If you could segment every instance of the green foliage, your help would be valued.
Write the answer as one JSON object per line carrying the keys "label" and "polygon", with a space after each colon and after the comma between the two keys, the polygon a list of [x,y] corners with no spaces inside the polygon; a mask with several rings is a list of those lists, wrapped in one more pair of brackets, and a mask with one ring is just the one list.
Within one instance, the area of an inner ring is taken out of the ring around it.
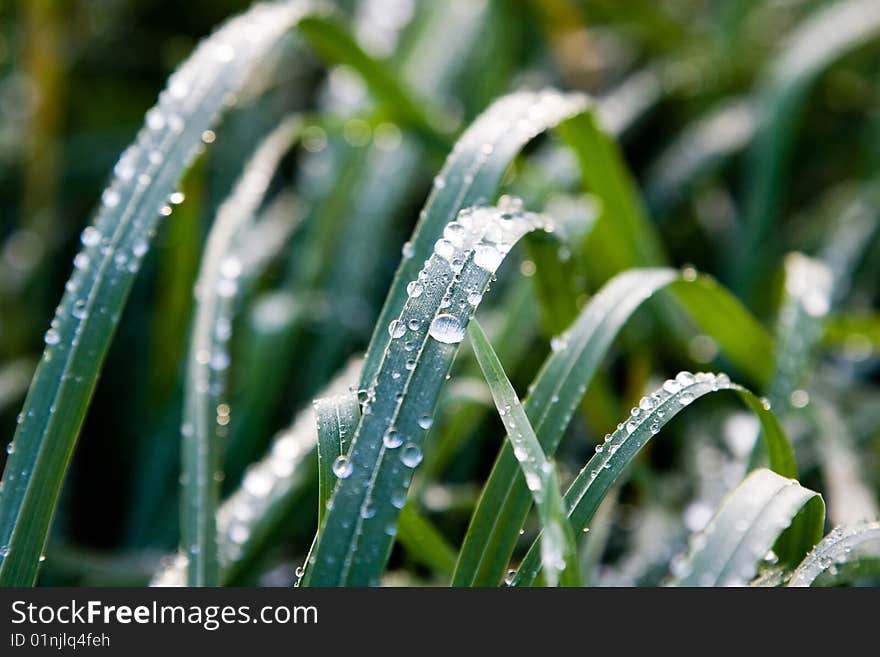
{"label": "green foliage", "polygon": [[[191,49],[183,30],[205,33],[219,12],[215,4],[194,0],[190,9],[199,29],[170,24],[146,46],[117,41],[144,18],[137,2],[67,38],[68,59],[46,38],[64,24],[58,10],[20,8],[11,21],[43,21],[51,27],[18,48],[46,56],[4,58],[6,40],[0,40],[0,186],[7,223],[0,230],[0,421],[16,426],[0,484],[0,585],[87,584],[360,586],[390,584],[489,586],[636,584],[803,586],[878,582],[877,358],[880,353],[877,187],[877,58],[880,13],[874,0],[816,3],[587,3],[581,12],[554,0],[518,12],[501,2],[405,3],[380,15],[369,0],[281,0],[254,4]],[[108,116],[131,132],[175,61],[180,62],[115,167],[92,224],[79,230],[121,139],[109,133]],[[145,90],[122,52],[134,52],[152,86]],[[47,332],[38,330],[59,293],[63,295]],[[57,266],[75,251],[72,275]]]}

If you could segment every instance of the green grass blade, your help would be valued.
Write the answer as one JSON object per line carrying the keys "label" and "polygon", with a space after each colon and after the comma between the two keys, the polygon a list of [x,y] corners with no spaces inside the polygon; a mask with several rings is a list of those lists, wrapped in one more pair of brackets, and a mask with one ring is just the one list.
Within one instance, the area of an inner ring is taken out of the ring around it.
{"label": "green grass blade", "polygon": [[[765,381],[769,376],[768,362],[772,355],[771,341],[760,326],[735,299],[709,278],[674,269],[630,270],[615,277],[598,292],[566,333],[557,340],[558,350],[552,353],[535,379],[532,391],[523,405],[546,454],[553,455],[580,400],[618,332],[639,306],[665,286],[718,342],[736,365],[759,380]],[[501,450],[474,514],[462,547],[453,583],[458,586],[493,586],[499,583],[515,547],[518,533],[532,503],[510,448],[506,444]]]}
{"label": "green grass blade", "polygon": [[601,200],[599,215],[586,241],[586,253],[603,253],[602,259],[590,259],[599,281],[603,282],[615,274],[632,267],[663,265],[667,259],[653,225],[646,215],[638,189],[627,168],[618,146],[603,128],[594,113],[584,113],[564,121],[560,126],[560,136],[574,151],[579,160],[583,185]]}
{"label": "green grass blade", "polygon": [[[643,398],[627,419],[620,423],[615,431],[607,435],[604,443],[597,446],[597,453],[580,472],[565,494],[565,503],[574,529],[587,526],[607,493],[646,443],[672,418],[691,404],[694,400],[711,393],[728,390],[736,392],[742,401],[757,415],[762,427],[762,436],[767,446],[771,468],[785,477],[797,477],[797,471],[791,447],[774,415],[764,407],[764,403],[747,390],[732,382],[723,374],[700,373],[696,375],[682,371],[676,378],[667,380],[662,387],[650,395]],[[533,544],[520,566],[514,580],[514,585],[531,585],[540,571],[540,560],[537,547]]]}
{"label": "green grass blade", "polygon": [[502,177],[512,160],[527,143],[542,132],[557,125],[566,118],[588,112],[591,105],[585,96],[574,94],[566,95],[550,90],[539,92],[518,92],[499,99],[480,115],[460,138],[436,179],[411,241],[407,246],[373,333],[360,386],[366,388],[372,384],[390,339],[386,327],[400,312],[407,298],[406,287],[417,275],[424,260],[430,256],[435,241],[440,238],[447,224],[455,219],[461,209],[489,201],[495,196]]}
{"label": "green grass blade", "polygon": [[880,37],[880,5],[874,0],[850,0],[829,5],[807,19],[790,38],[784,51],[772,65],[760,94],[759,127],[749,157],[742,235],[730,257],[737,291],[748,290],[762,270],[771,252],[765,245],[767,234],[779,211],[788,161],[797,124],[796,118],[812,85],[825,70],[845,55]]}
{"label": "green grass blade", "polygon": [[302,120],[297,116],[282,122],[258,147],[229,197],[220,207],[209,233],[197,280],[196,306],[184,395],[184,409],[182,446],[183,482],[181,500],[181,522],[182,544],[189,563],[188,583],[192,586],[215,586],[219,579],[215,519],[220,493],[220,478],[216,475],[223,472],[220,445],[227,435],[230,412],[226,389],[226,375],[230,359],[228,344],[231,334],[235,299],[239,293],[243,265],[235,253],[239,241],[255,224],[257,213],[276,168],[301,132]]}
{"label": "green grass blade", "polygon": [[47,348],[33,380],[15,440],[17,446],[6,468],[0,499],[0,541],[3,556],[0,565],[0,584],[32,585],[62,482],[101,367],[126,299],[160,217],[184,170],[201,147],[202,139],[232,94],[244,84],[277,41],[300,19],[310,5],[295,1],[276,4],[259,4],[230,21],[202,43],[171,78],[157,105],[147,114],[146,125],[115,167],[115,178],[102,197],[103,203],[94,224],[83,232],[83,249],[74,260],[74,271],[46,338]]}
{"label": "green grass blade", "polygon": [[409,296],[399,316],[386,326],[390,339],[373,384],[367,388],[364,411],[349,454],[351,469],[338,485],[315,549],[307,565],[303,584],[316,586],[362,585],[377,584],[388,558],[396,528],[398,513],[405,501],[413,469],[421,462],[424,434],[442,386],[470,317],[507,252],[524,233],[544,226],[543,218],[524,212],[516,201],[507,198],[499,208],[474,208],[460,212],[459,219],[445,228],[444,237],[436,242],[434,252],[407,287]]}
{"label": "green grass blade", "polygon": [[[318,457],[318,526],[320,530],[327,507],[339,478],[339,473],[344,472],[348,465],[347,455],[351,438],[355,433],[360,416],[359,404],[356,395],[350,393],[316,400],[315,405],[318,439],[317,447]],[[397,538],[411,556],[438,573],[447,576],[451,575],[455,563],[456,553],[439,531],[417,511],[412,502],[408,502],[401,511],[398,527]]]}
{"label": "green grass blade", "polygon": [[837,585],[858,580],[865,577],[880,577],[880,522],[873,520],[836,528],[818,543],[793,573],[787,585],[791,587],[803,587],[829,585]]}
{"label": "green grass blade", "polygon": [[576,586],[581,585],[573,533],[564,511],[555,471],[555,465],[547,459],[532,426],[485,333],[475,319],[467,327],[475,354],[507,431],[510,444],[538,510],[543,531],[542,536],[541,555],[546,581],[551,586],[558,584]]}
{"label": "green grass blade", "polygon": [[316,400],[314,404],[317,425],[318,487],[318,526],[321,526],[326,508],[338,480],[337,473],[343,471],[347,466],[346,456],[351,438],[356,428],[360,416],[357,395],[350,393]]}
{"label": "green grass blade", "polygon": [[729,494],[703,532],[692,539],[694,546],[682,566],[676,584],[683,586],[744,586],[757,575],[759,564],[799,513],[804,513],[810,520],[812,530],[807,541],[797,546],[802,555],[812,548],[822,535],[824,518],[824,505],[819,494],[803,487],[797,482],[765,469],[758,469],[749,474],[740,485]]}
{"label": "green grass blade", "polygon": [[413,558],[422,563],[437,573],[446,577],[450,577],[455,566],[456,554],[454,549],[440,532],[418,512],[413,502],[409,501],[401,510],[398,522],[397,540]]}

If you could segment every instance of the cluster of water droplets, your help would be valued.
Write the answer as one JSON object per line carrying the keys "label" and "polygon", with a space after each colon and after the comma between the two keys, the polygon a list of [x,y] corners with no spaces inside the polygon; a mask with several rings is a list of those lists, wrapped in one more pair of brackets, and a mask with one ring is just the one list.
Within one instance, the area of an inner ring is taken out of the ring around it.
{"label": "cluster of water droplets", "polygon": [[[675,378],[666,380],[661,387],[651,394],[641,398],[638,404],[631,409],[628,417],[616,426],[615,431],[606,435],[603,442],[597,444],[595,448],[596,456],[582,469],[582,474],[588,473],[590,482],[596,478],[602,469],[612,469],[616,453],[625,446],[628,460],[651,436],[656,435],[669,419],[700,396],[709,392],[736,387],[725,373],[718,374],[703,372],[693,373],[682,371],[677,374]],[[629,438],[635,434],[639,436],[637,444],[629,445]],[[625,466],[625,461],[620,463],[620,467]]]}
{"label": "cluster of water droplets", "polygon": [[[860,559],[867,558],[873,561],[880,558],[880,520],[867,520],[843,527],[838,526],[831,530],[811,551],[791,576],[788,585],[796,587],[811,586],[816,582],[833,584],[842,567],[851,564],[856,564]],[[830,582],[824,582],[825,578],[830,578]]]}
{"label": "cluster of water droplets", "polygon": [[[352,534],[352,545],[370,526],[392,537],[396,532],[397,511],[404,506],[412,472],[422,462],[424,434],[432,425],[434,395],[422,393],[439,387],[446,378],[456,347],[464,338],[466,325],[505,255],[520,237],[531,230],[548,226],[542,217],[525,212],[519,199],[504,196],[497,207],[478,207],[462,210],[456,220],[447,225],[423,267],[407,287],[407,296],[402,313],[387,324],[388,342],[379,371],[372,385],[360,391],[362,419],[358,437],[348,454],[334,464],[334,473],[348,483],[336,489],[333,503],[357,504],[360,508],[359,516],[353,524],[349,518],[328,516],[328,523],[338,522],[341,529]],[[418,394],[407,395],[410,380],[416,375],[425,376]],[[343,557],[342,572],[365,554],[350,552]],[[378,485],[371,481],[370,473],[376,469],[387,474]],[[373,499],[374,485],[387,492],[387,497]],[[415,372],[420,361],[429,363],[428,369]],[[336,558],[325,553],[322,558],[328,566]],[[358,464],[374,462],[378,464],[367,469]]]}

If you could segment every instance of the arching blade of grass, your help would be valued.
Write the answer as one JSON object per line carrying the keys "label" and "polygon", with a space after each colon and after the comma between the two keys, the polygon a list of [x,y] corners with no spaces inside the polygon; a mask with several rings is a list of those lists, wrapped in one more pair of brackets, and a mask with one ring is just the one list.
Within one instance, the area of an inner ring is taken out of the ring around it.
{"label": "arching blade of grass", "polygon": [[315,400],[314,405],[317,425],[318,487],[318,527],[320,528],[326,508],[338,480],[337,471],[341,472],[348,465],[345,457],[359,418],[359,408],[356,394],[348,393]]}
{"label": "arching blade of grass", "polygon": [[226,438],[230,412],[226,397],[226,374],[230,359],[228,344],[232,329],[234,301],[237,295],[243,266],[235,253],[237,242],[254,224],[265,193],[279,163],[301,132],[304,123],[298,116],[284,121],[260,144],[229,197],[220,207],[208,237],[197,280],[196,307],[185,389],[182,451],[183,483],[181,499],[181,528],[183,548],[188,558],[188,583],[192,586],[215,586],[219,579],[215,533],[215,519],[220,489],[218,473],[222,473],[221,441]]}
{"label": "arching blade of grass", "polygon": [[[360,417],[359,406],[356,394],[350,393],[316,400],[315,404],[318,438],[318,483],[319,487],[318,526],[320,530],[325,512],[341,473],[348,467],[347,454],[351,439],[355,432]],[[408,503],[401,510],[397,538],[416,559],[442,574],[450,575],[455,562],[455,553],[440,533]]]}
{"label": "arching blade of grass", "polygon": [[[729,390],[737,393],[741,400],[757,415],[762,427],[762,436],[766,445],[771,468],[784,477],[797,477],[797,471],[791,447],[775,417],[758,398],[744,388],[731,382],[725,374],[697,373],[680,372],[676,378],[667,380],[661,388],[642,399],[615,431],[607,435],[604,443],[597,446],[597,453],[580,472],[565,494],[564,500],[574,531],[587,526],[610,488],[618,481],[640,450],[671,419],[697,399],[712,392]],[[533,544],[520,566],[513,581],[514,585],[532,585],[541,570],[538,547]],[[797,536],[807,533],[800,521],[792,526],[792,535]]]}
{"label": "arching blade of grass", "polygon": [[[238,489],[225,499],[217,513],[217,538],[221,583],[236,581],[243,570],[256,561],[302,491],[316,482],[315,470],[317,439],[314,409],[308,407],[297,414],[289,427],[278,433],[264,457],[249,467]],[[352,359],[322,391],[322,396],[329,397],[346,394],[356,380],[362,366],[362,359]],[[153,585],[164,586],[186,586],[186,556],[181,554],[154,576]]]}
{"label": "arching blade of grass", "polygon": [[780,209],[788,160],[800,110],[811,87],[824,71],[843,56],[880,37],[880,4],[873,0],[848,0],[825,7],[812,16],[791,36],[784,51],[773,64],[768,72],[760,100],[759,128],[749,155],[742,237],[731,251],[730,258],[737,290],[746,292],[751,286],[773,252],[764,245],[768,230],[773,223]]}
{"label": "arching blade of grass", "polygon": [[507,252],[524,233],[544,226],[544,219],[524,212],[516,201],[505,198],[498,208],[475,208],[462,211],[456,221],[447,226],[423,268],[407,286],[408,298],[399,316],[386,325],[390,339],[373,384],[367,387],[363,413],[348,456],[348,466],[335,491],[320,535],[306,568],[303,584],[317,586],[364,585],[379,583],[397,528],[397,516],[405,501],[413,469],[421,462],[424,432],[430,423],[436,401],[470,317]]}
{"label": "arching blade of grass", "polygon": [[749,474],[741,484],[729,494],[703,532],[692,538],[692,549],[684,563],[676,583],[682,586],[745,586],[757,574],[758,566],[798,514],[804,514],[812,531],[804,537],[804,542],[794,546],[791,556],[796,557],[798,552],[805,554],[822,536],[824,517],[824,505],[819,494],[803,487],[798,482],[765,469],[758,469]]}
{"label": "arching blade of grass", "polygon": [[566,95],[547,90],[540,92],[518,92],[499,99],[480,115],[461,137],[438,175],[410,242],[405,247],[404,254],[375,328],[367,354],[365,367],[361,377],[361,387],[366,388],[373,384],[386,348],[391,341],[386,329],[391,320],[398,316],[407,296],[406,287],[417,275],[422,263],[431,253],[434,243],[462,208],[490,201],[495,195],[503,174],[517,153],[537,135],[567,119],[589,112],[590,102],[582,95]]}
{"label": "arching blade of grass", "polygon": [[[524,402],[524,407],[546,454],[553,455],[580,400],[618,332],[643,302],[665,287],[718,342],[734,363],[761,383],[769,377],[768,363],[772,356],[772,343],[760,326],[736,300],[708,277],[698,277],[693,271],[682,274],[676,270],[659,268],[624,272],[607,283],[590,302],[567,332],[555,340],[558,348],[552,353],[535,379],[532,391]],[[515,547],[519,529],[527,516],[532,501],[511,450],[506,444],[500,452],[473,516],[461,550],[453,583],[458,586],[476,585],[493,586],[499,583]]]}
{"label": "arching blade of grass", "polygon": [[872,520],[841,527],[837,527],[818,543],[793,573],[787,585],[791,587],[800,587],[837,585],[865,578],[880,578],[880,522]]}
{"label": "arching blade of grass", "polygon": [[467,328],[476,357],[488,384],[499,413],[505,425],[512,450],[518,462],[529,490],[538,509],[543,531],[541,541],[541,557],[546,579],[551,587],[558,583],[569,586],[580,586],[580,578],[573,533],[564,511],[554,464],[547,459],[528,418],[485,333],[476,320],[472,320]]}
{"label": "arching blade of grass", "polygon": [[751,140],[755,132],[756,114],[753,103],[745,98],[727,102],[710,112],[706,117],[691,125],[667,147],[650,167],[647,174],[646,193],[648,204],[654,212],[661,214],[673,208],[676,204],[701,177],[718,167],[732,155],[743,149]]}
{"label": "arching blade of grass", "polygon": [[260,4],[229,22],[203,42],[171,78],[156,107],[147,113],[146,124],[135,143],[117,161],[114,180],[102,196],[102,206],[93,225],[82,232],[83,249],[74,259],[74,271],[46,338],[47,348],[31,386],[16,437],[16,448],[7,465],[0,497],[0,541],[3,556],[0,565],[0,583],[26,585],[34,582],[41,552],[61,486],[102,363],[126,299],[159,218],[168,212],[166,205],[181,175],[201,146],[203,135],[229,100],[230,95],[247,82],[257,64],[311,5],[297,2],[275,4]]}

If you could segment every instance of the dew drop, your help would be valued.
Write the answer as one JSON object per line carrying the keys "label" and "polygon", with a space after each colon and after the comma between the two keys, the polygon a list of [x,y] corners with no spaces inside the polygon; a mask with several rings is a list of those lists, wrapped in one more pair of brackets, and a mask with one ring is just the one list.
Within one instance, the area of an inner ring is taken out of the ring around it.
{"label": "dew drop", "polygon": [[383,438],[383,443],[386,448],[391,449],[395,449],[401,446],[404,440],[397,430],[393,429],[389,429],[385,434]]}
{"label": "dew drop", "polygon": [[407,489],[402,489],[393,492],[391,496],[391,505],[398,509],[402,509],[406,503],[407,497]]}
{"label": "dew drop", "polygon": [[89,266],[90,262],[89,256],[81,252],[76,255],[73,261],[74,267],[79,270],[85,269]]}
{"label": "dew drop", "polygon": [[346,455],[339,455],[334,461],[332,465],[332,470],[335,476],[340,479],[345,479],[351,475],[353,470],[353,466]]}
{"label": "dew drop", "polygon": [[120,201],[120,194],[116,190],[108,188],[102,194],[101,200],[103,205],[108,208],[112,208],[117,206]]}
{"label": "dew drop", "polygon": [[688,372],[683,371],[676,374],[676,381],[681,387],[685,387],[691,385],[696,381],[694,375]]}
{"label": "dew drop", "polygon": [[474,250],[473,260],[476,265],[489,272],[495,272],[498,268],[503,260],[504,254],[492,245],[477,245]]}
{"label": "dew drop", "polygon": [[416,445],[412,443],[408,443],[401,452],[400,458],[401,462],[407,467],[414,468],[422,461],[423,456],[420,448]]}
{"label": "dew drop", "polygon": [[389,323],[388,328],[388,332],[390,336],[394,339],[400,338],[404,335],[406,331],[406,327],[403,322],[397,319],[394,319]]}
{"label": "dew drop", "polygon": [[407,293],[410,298],[417,298],[422,295],[424,289],[421,283],[417,281],[411,281],[407,286]]}
{"label": "dew drop", "polygon": [[422,429],[426,430],[430,429],[433,423],[433,418],[428,415],[422,415],[418,420],[418,424]]}
{"label": "dew drop", "polygon": [[551,350],[554,352],[558,352],[566,348],[568,344],[567,336],[561,335],[560,336],[556,336],[551,339],[550,344]]}
{"label": "dew drop", "polygon": [[681,389],[681,385],[676,381],[672,379],[667,379],[663,385],[663,389],[667,392],[671,394],[677,393]]}
{"label": "dew drop", "polygon": [[78,299],[73,305],[71,310],[71,314],[76,318],[81,320],[87,318],[86,302],[82,299]]}
{"label": "dew drop", "polygon": [[430,324],[429,335],[439,342],[446,344],[456,344],[462,341],[465,333],[465,329],[460,320],[452,314],[440,314],[435,317]]}
{"label": "dew drop", "polygon": [[89,226],[82,231],[80,239],[82,244],[87,248],[95,246],[101,241],[102,233],[94,227]]}

